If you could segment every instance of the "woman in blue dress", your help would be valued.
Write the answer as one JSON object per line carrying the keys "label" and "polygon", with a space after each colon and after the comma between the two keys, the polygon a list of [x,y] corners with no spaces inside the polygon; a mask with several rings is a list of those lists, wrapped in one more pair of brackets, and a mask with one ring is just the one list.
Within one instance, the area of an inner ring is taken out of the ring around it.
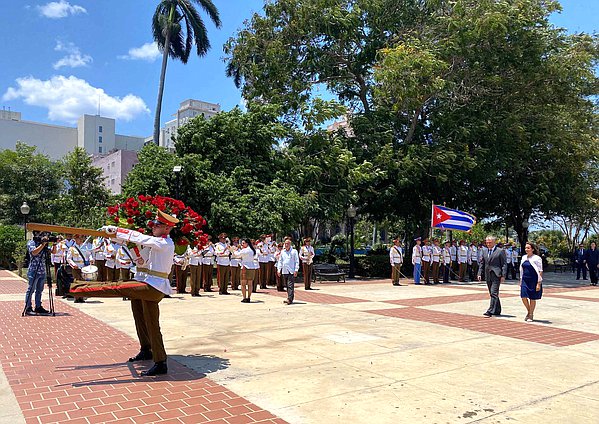
{"label": "woman in blue dress", "polygon": [[536,301],[542,298],[542,284],[543,264],[537,246],[532,243],[527,242],[525,246],[525,255],[523,255],[520,266],[520,279],[521,295],[522,301],[528,312],[525,321],[533,321],[533,315],[536,305]]}

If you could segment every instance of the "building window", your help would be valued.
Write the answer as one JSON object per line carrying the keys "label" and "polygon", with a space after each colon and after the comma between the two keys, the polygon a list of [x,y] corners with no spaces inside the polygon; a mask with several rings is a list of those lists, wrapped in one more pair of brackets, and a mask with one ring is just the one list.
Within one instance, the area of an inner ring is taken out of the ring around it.
{"label": "building window", "polygon": [[100,143],[102,143],[103,139],[102,135],[101,137],[100,135],[98,141]]}
{"label": "building window", "polygon": [[98,132],[99,131],[101,134],[103,132],[103,128],[100,124]]}
{"label": "building window", "polygon": [[103,150],[101,146],[97,149],[99,149],[99,153],[103,153]]}

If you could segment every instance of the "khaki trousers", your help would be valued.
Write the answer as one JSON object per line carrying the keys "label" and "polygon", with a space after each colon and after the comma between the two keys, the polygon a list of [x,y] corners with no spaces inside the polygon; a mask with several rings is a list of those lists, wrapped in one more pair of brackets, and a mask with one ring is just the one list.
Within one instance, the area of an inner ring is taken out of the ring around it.
{"label": "khaki trousers", "polygon": [[240,285],[241,277],[241,267],[239,266],[232,266],[230,267],[231,289],[234,290],[238,290]]}
{"label": "khaki trousers", "polygon": [[262,289],[266,289],[267,287],[267,282],[269,281],[270,275],[270,269],[269,262],[261,262],[259,263],[260,271],[260,288]]}
{"label": "khaki trousers", "polygon": [[98,270],[98,274],[97,281],[102,282],[106,281],[106,271],[105,260],[95,260],[95,265],[97,266]]}
{"label": "khaki trousers", "polygon": [[460,263],[459,266],[459,281],[461,282],[465,281],[465,277],[467,268],[467,263]]}
{"label": "khaki trousers", "polygon": [[187,269],[183,270],[181,265],[175,265],[175,275],[176,281],[177,293],[181,294],[186,293],[187,281],[188,272]]}
{"label": "khaki trousers", "polygon": [[120,268],[120,280],[123,281],[128,281],[132,279],[130,269],[128,268]]}
{"label": "khaki trousers", "polygon": [[270,269],[270,280],[266,283],[272,285],[276,285],[276,280],[277,282],[276,275],[276,264],[274,261],[270,261],[268,264]]}
{"label": "khaki trousers", "polygon": [[217,281],[219,288],[219,293],[222,294],[228,293],[227,288],[228,290],[228,285],[229,281],[230,271],[229,272],[230,267],[226,265],[217,265]]}
{"label": "khaki trousers", "polygon": [[307,265],[309,264],[302,263],[302,268],[304,285],[306,290],[310,289],[311,287],[312,275],[312,264]]}
{"label": "khaki trousers", "polygon": [[106,267],[106,282],[114,282],[118,281],[118,277],[119,275],[118,270],[119,269]]}
{"label": "khaki trousers", "polygon": [[422,262],[423,276],[425,284],[427,284],[429,283],[430,271],[430,262],[426,261],[423,260]]}
{"label": "khaki trousers", "polygon": [[189,265],[190,274],[190,278],[191,294],[198,295],[202,284],[202,265]]}
{"label": "khaki trousers", "polygon": [[165,295],[146,283],[135,281],[128,281],[120,283],[102,282],[86,282],[77,280],[71,285],[70,294],[76,297],[126,297],[131,299],[131,306],[137,333],[140,344],[142,350],[151,350],[154,362],[165,361],[167,357],[164,346],[159,324],[159,303]]}
{"label": "khaki trousers", "polygon": [[434,283],[439,283],[439,267],[440,263],[438,262],[434,262],[433,260],[432,265],[432,274]]}
{"label": "khaki trousers", "polygon": [[392,276],[391,274],[392,283],[395,284],[399,283],[400,275],[401,275],[400,272],[401,264],[399,263],[394,263],[392,266]]}
{"label": "khaki trousers", "polygon": [[212,291],[212,289],[211,289],[213,281],[212,282],[213,276],[213,266],[212,264],[208,265],[203,263],[202,268],[202,275],[203,287],[204,291]]}

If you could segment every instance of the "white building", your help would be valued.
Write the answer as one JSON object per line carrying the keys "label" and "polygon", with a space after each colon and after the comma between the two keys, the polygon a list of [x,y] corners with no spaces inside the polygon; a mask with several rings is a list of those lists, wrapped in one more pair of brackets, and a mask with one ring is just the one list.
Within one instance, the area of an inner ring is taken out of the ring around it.
{"label": "white building", "polygon": [[138,162],[137,153],[133,151],[123,150],[118,150],[107,155],[98,155],[93,157],[93,166],[100,168],[103,170],[104,181],[106,188],[114,194],[121,194],[122,190],[122,185],[127,175]]}
{"label": "white building", "polygon": [[[198,100],[189,99],[180,103],[180,106],[177,112],[173,115],[175,118],[165,123],[165,125],[161,128],[160,135],[159,145],[172,150],[174,149],[174,144],[172,140],[172,136],[176,135],[177,130],[191,119],[201,115],[202,116],[207,119],[212,117],[221,111],[220,105],[218,104],[206,102]],[[151,141],[153,137],[149,137],[145,141]]]}
{"label": "white building", "polygon": [[127,150],[138,151],[144,146],[144,138],[120,135],[115,133],[115,119],[103,117],[96,115],[84,115],[78,119],[77,127],[68,127],[21,120],[21,113],[2,110],[0,114],[0,150],[9,149],[14,149],[18,141],[37,147],[37,151],[48,156],[55,161],[78,147],[82,147],[91,155],[106,154],[115,150]]}

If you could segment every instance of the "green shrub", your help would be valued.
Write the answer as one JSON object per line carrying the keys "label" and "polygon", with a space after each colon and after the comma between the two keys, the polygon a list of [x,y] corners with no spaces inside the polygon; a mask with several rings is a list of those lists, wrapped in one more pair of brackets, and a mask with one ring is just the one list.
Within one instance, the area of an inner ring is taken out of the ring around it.
{"label": "green shrub", "polygon": [[16,252],[24,252],[25,237],[24,230],[22,227],[15,225],[0,225],[0,266],[7,269],[13,269],[16,263],[23,259]]}
{"label": "green shrub", "polygon": [[388,255],[368,255],[364,256],[356,257],[356,274],[363,277],[377,277],[384,278],[389,277],[391,271],[389,257]]}

